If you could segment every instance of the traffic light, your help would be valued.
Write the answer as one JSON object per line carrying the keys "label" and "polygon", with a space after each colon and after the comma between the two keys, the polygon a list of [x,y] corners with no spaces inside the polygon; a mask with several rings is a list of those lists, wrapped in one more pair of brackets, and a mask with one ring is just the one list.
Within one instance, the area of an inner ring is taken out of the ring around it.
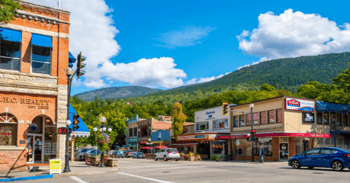
{"label": "traffic light", "polygon": [[79,129],[79,125],[78,127],[79,121],[78,122],[79,115],[78,114],[74,114],[73,117],[73,131],[75,131]]}
{"label": "traffic light", "polygon": [[247,136],[247,141],[251,142],[250,141],[252,140],[252,136],[251,133],[248,133]]}
{"label": "traffic light", "polygon": [[222,108],[223,106],[222,111],[223,116],[224,115],[227,115],[228,111],[228,103],[223,103]]}
{"label": "traffic light", "polygon": [[83,68],[87,65],[82,63],[82,62],[86,60],[86,57],[82,56],[82,53],[80,52],[77,58],[77,77],[79,80],[79,77],[85,74],[85,71],[82,71],[82,67]]}
{"label": "traffic light", "polygon": [[256,130],[254,128],[252,131],[252,140],[255,140],[256,138]]}
{"label": "traffic light", "polygon": [[67,128],[63,127],[59,128],[58,129],[58,134],[66,134],[67,132]]}

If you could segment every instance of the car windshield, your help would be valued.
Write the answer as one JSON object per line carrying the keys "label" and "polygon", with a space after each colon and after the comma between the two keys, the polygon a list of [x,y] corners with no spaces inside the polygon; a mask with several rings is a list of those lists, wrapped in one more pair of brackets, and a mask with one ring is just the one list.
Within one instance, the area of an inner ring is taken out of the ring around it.
{"label": "car windshield", "polygon": [[177,152],[179,150],[175,149],[168,149],[168,151],[173,152]]}
{"label": "car windshield", "polygon": [[88,149],[81,149],[83,150],[79,151],[83,153],[88,151]]}

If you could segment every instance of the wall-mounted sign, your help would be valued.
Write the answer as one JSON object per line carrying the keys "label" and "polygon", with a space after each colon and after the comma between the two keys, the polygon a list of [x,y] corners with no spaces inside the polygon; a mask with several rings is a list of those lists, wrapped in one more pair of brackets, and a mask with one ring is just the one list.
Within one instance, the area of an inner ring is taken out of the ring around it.
{"label": "wall-mounted sign", "polygon": [[291,98],[285,98],[285,109],[288,110],[304,111],[307,112],[314,112],[315,106],[315,101],[307,100],[303,99]]}
{"label": "wall-mounted sign", "polygon": [[48,110],[49,108],[49,106],[50,100],[32,99],[24,98],[6,97],[0,97],[0,103],[11,103],[24,105],[28,105],[28,108],[31,109],[44,109]]}
{"label": "wall-mounted sign", "polygon": [[213,114],[216,112],[214,111],[209,111],[205,113],[206,115]]}

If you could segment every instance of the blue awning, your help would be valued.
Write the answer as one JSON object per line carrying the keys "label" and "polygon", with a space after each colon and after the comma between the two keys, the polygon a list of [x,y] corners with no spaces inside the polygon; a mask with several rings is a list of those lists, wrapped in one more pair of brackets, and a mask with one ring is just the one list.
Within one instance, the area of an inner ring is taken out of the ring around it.
{"label": "blue awning", "polygon": [[69,63],[75,63],[76,61],[76,59],[70,51],[69,53]]}
{"label": "blue awning", "polygon": [[77,129],[79,130],[73,131],[73,115],[76,114],[77,114],[75,110],[70,103],[69,112],[69,120],[72,122],[69,127],[72,131],[71,136],[78,137],[86,137],[90,136],[90,132],[86,125],[85,124],[79,116],[78,120],[79,122],[78,124],[79,128]]}
{"label": "blue awning", "polygon": [[316,101],[316,111],[319,112],[331,112],[346,113],[350,113],[350,105],[340,104],[332,103],[321,101]]}
{"label": "blue awning", "polygon": [[41,35],[37,34],[32,34],[32,38],[31,43],[33,45],[44,47],[47,47],[52,48],[52,37],[48,36]]}
{"label": "blue awning", "polygon": [[9,29],[1,28],[0,29],[0,40],[4,40],[16,42],[22,42],[22,35],[21,31],[17,31]]}

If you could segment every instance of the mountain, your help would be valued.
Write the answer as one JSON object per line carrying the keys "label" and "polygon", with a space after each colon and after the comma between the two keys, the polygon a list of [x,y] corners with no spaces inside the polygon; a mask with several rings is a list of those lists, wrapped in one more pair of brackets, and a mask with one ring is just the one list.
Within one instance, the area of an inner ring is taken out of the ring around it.
{"label": "mountain", "polygon": [[90,91],[77,94],[75,95],[78,97],[85,100],[92,101],[96,96],[99,98],[106,99],[106,98],[110,99],[114,99],[130,97],[141,96],[161,91],[163,90],[157,89],[153,89],[145,87],[139,86],[127,86],[125,87],[115,87],[103,88]]}
{"label": "mountain", "polygon": [[260,88],[260,85],[266,83],[274,86],[278,89],[283,88],[293,93],[295,93],[300,86],[310,81],[316,81],[327,84],[331,84],[333,79],[343,71],[349,67],[348,63],[350,62],[350,55],[349,51],[344,53],[335,53],[313,56],[306,56],[294,58],[289,58],[277,59],[263,62],[237,70],[225,76],[210,82],[186,86],[150,94],[145,96],[128,98],[131,102],[142,102],[147,103],[161,100],[169,104],[175,101],[183,101],[200,99],[211,95],[218,94],[233,90],[239,91],[250,90],[256,90]]}

